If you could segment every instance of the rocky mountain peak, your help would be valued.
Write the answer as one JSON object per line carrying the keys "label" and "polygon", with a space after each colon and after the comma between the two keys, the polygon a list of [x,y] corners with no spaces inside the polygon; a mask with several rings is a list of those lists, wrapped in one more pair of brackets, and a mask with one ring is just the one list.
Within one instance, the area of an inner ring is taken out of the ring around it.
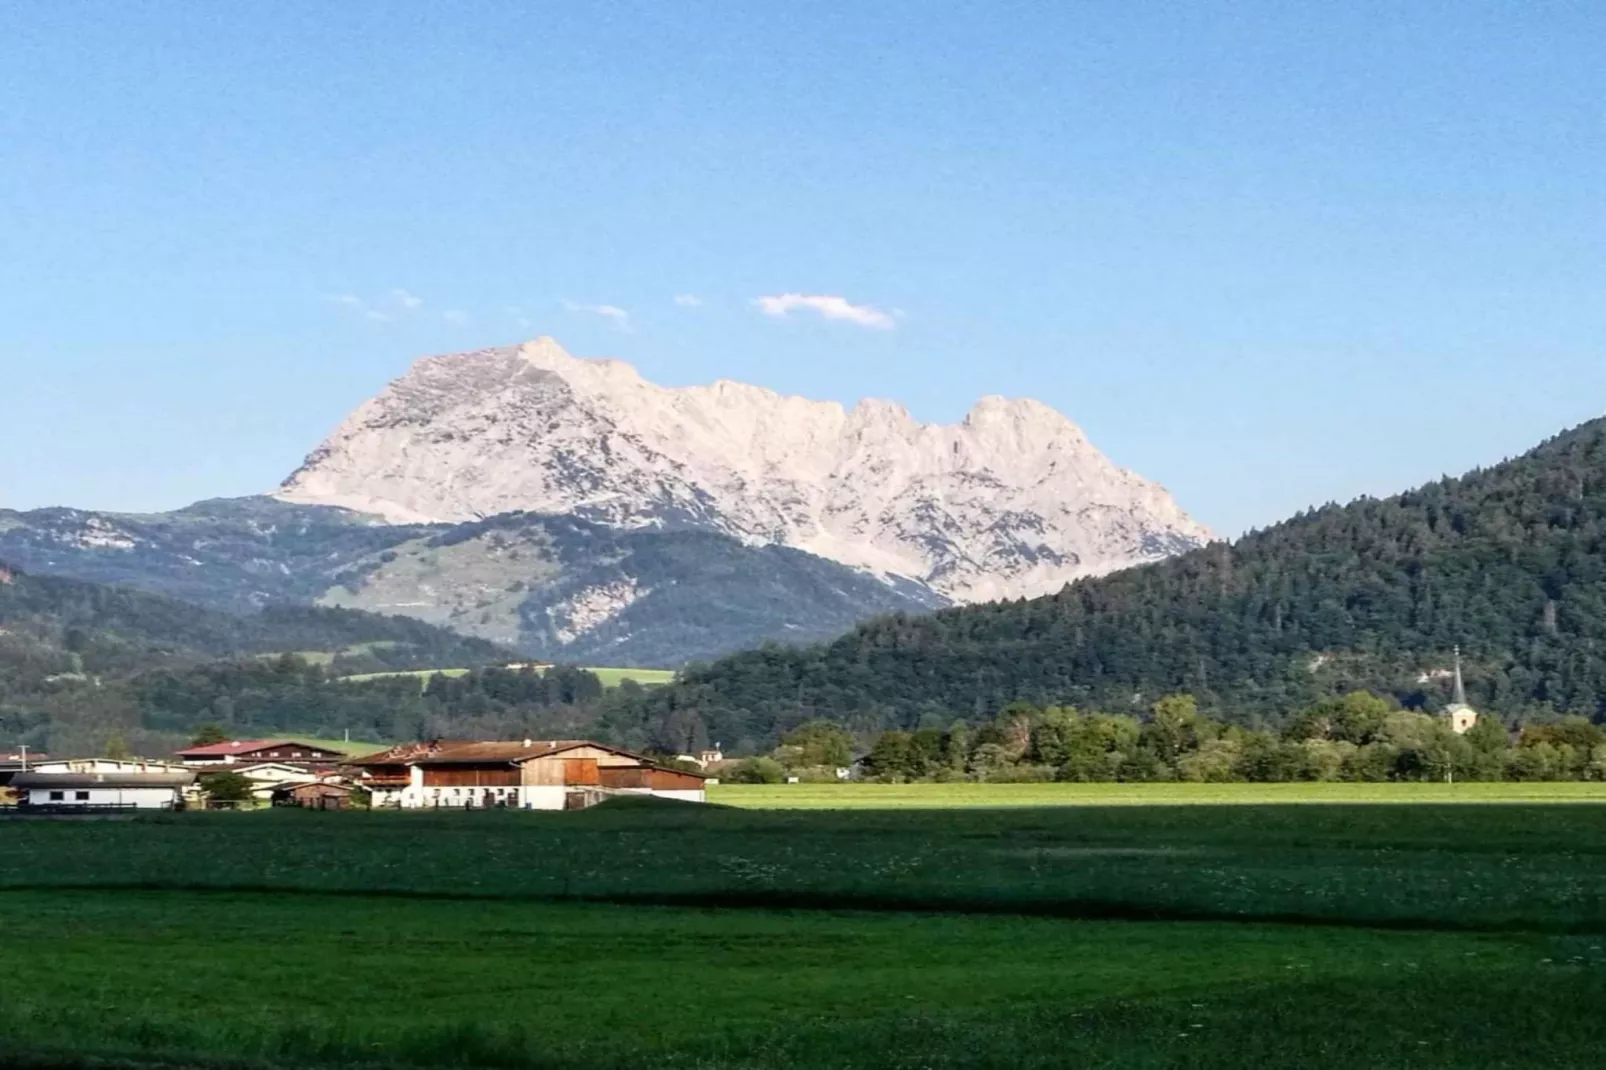
{"label": "rocky mountain peak", "polygon": [[1180,510],[1163,489],[1111,464],[1072,422],[1045,404],[1027,399],[982,398],[958,425],[921,424],[896,402],[869,399],[851,409],[730,381],[684,388],[658,387],[622,361],[575,358],[548,336],[518,346],[426,358],[351,415],[280,488],[276,496],[289,502],[341,506],[399,522],[457,522],[515,511],[572,515],[622,528],[649,526],[707,528],[756,544],[779,543],[885,575],[914,578],[955,599],[969,601],[1045,593],[1073,579],[1156,558],[1206,541],[1210,533]]}

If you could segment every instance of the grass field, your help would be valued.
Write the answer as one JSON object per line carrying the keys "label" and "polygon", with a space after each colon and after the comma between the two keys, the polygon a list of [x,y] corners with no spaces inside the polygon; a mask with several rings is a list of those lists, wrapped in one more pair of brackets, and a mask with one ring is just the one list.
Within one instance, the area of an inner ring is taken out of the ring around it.
{"label": "grass field", "polygon": [[[396,643],[390,640],[377,640],[351,645],[341,649],[338,653],[350,656],[358,656],[378,650],[394,648]],[[328,666],[332,664],[338,652],[323,650],[302,650],[286,652],[313,665]],[[280,657],[281,653],[274,652],[257,655],[259,659],[272,659]]]}
{"label": "grass field", "polygon": [[1324,803],[1208,805],[1163,791],[1154,805],[1090,805],[1084,806],[793,810],[629,804],[576,813],[200,813],[118,822],[9,821],[0,826],[0,1063],[76,1067],[100,1057],[173,1067],[497,1066],[586,1067],[743,1067],[1596,1066],[1598,1005],[1606,989],[1606,807],[1525,802],[1389,805]]}
{"label": "grass field", "polygon": [[764,785],[715,785],[708,789],[710,801],[731,806],[774,809],[918,809],[1145,805],[1308,804],[1412,803],[1581,802],[1606,803],[1606,782],[1466,783],[1454,784],[1426,783],[1319,783],[1135,784],[997,783],[907,784],[843,783]]}
{"label": "grass field", "polygon": [[[626,680],[632,680],[644,686],[656,686],[671,682],[676,674],[671,670],[608,667],[587,667],[586,671],[594,673],[606,689],[616,687]],[[470,670],[463,668],[438,669],[357,674],[341,677],[346,680],[361,681],[390,677],[411,676],[419,678],[422,687],[432,675],[441,675],[451,678],[459,677],[467,674]]]}
{"label": "grass field", "polygon": [[444,669],[402,670],[347,675],[339,678],[347,681],[358,682],[397,677],[413,677],[419,679],[421,689],[431,677],[438,675],[449,678],[455,678],[467,675],[470,670],[466,668],[442,668]]}
{"label": "grass field", "polygon": [[597,667],[587,667],[587,670],[598,676],[604,687],[616,687],[628,679],[644,686],[658,686],[674,681],[675,674],[674,670],[627,668]]}
{"label": "grass field", "polygon": [[303,736],[285,737],[307,745],[339,751],[353,757],[363,757],[386,749],[392,744],[338,739],[331,739]]}

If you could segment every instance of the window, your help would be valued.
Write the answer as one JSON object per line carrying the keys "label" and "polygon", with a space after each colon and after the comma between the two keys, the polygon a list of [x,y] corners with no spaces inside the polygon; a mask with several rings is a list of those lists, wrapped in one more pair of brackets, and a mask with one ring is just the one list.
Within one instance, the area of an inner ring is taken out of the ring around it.
{"label": "window", "polygon": [[55,802],[64,800],[64,792],[60,791],[49,791],[49,800]]}
{"label": "window", "polygon": [[75,791],[75,799],[78,801],[88,801],[90,798],[90,791]]}

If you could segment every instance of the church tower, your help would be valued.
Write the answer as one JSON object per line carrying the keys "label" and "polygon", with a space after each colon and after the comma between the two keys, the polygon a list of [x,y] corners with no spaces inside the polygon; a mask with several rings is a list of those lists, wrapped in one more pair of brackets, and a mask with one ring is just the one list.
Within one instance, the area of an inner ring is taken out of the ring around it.
{"label": "church tower", "polygon": [[1446,710],[1452,730],[1458,734],[1464,734],[1476,724],[1479,714],[1468,704],[1464,684],[1459,647],[1455,647],[1454,689],[1452,701]]}

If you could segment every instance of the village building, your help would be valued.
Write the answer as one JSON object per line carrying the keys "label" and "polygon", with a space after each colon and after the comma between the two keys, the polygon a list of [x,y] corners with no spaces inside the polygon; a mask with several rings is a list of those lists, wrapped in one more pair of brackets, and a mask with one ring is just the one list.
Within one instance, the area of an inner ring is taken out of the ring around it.
{"label": "village building", "polygon": [[276,790],[282,787],[316,782],[321,779],[321,774],[307,766],[278,762],[267,762],[255,764],[231,766],[227,770],[245,777],[251,782],[252,797],[260,802],[266,803],[271,801]]}
{"label": "village building", "polygon": [[325,780],[317,780],[308,782],[284,783],[271,790],[270,799],[272,806],[291,806],[312,809],[346,809],[350,807],[354,789],[346,784]]}
{"label": "village building", "polygon": [[15,774],[10,786],[17,795],[19,806],[59,809],[105,809],[109,808],[174,809],[184,805],[185,793],[195,782],[195,773],[189,770],[161,767],[144,770],[84,772],[64,770],[45,771],[33,770]]}
{"label": "village building", "polygon": [[674,756],[676,760],[697,765],[704,768],[713,765],[718,765],[724,761],[724,756],[718,744],[713,747],[700,750],[695,754],[689,753],[679,753]]}
{"label": "village building", "polygon": [[300,767],[331,768],[347,760],[348,756],[343,752],[294,740],[268,739],[223,742],[193,746],[176,752],[175,756],[187,767],[227,767],[275,762],[292,763]]}
{"label": "village building", "polygon": [[616,795],[646,795],[700,802],[705,801],[704,775],[664,768],[641,756],[613,746],[586,741],[525,741],[504,742],[440,741],[404,745],[347,763],[360,772],[357,785],[371,792],[373,808],[496,807],[554,810],[582,808]]}
{"label": "village building", "polygon": [[1463,678],[1460,652],[1458,647],[1455,652],[1455,660],[1452,701],[1445,711],[1452,730],[1457,734],[1466,734],[1477,722],[1479,715],[1468,703]]}

